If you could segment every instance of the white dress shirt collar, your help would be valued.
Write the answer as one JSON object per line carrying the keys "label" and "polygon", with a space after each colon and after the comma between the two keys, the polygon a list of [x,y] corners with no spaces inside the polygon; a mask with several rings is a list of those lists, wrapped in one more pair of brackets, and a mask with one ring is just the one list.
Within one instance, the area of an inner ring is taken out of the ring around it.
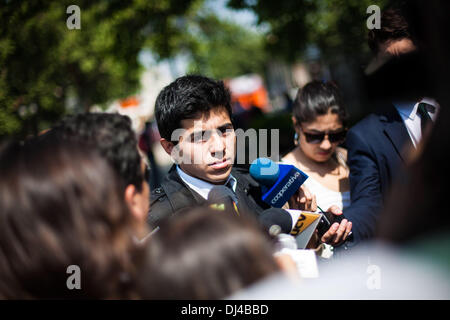
{"label": "white dress shirt collar", "polygon": [[398,111],[405,125],[414,147],[418,147],[417,146],[422,137],[421,126],[421,117],[417,115],[417,111],[419,103],[425,103],[431,105],[435,107],[433,111],[427,110],[432,120],[435,121],[439,110],[439,104],[434,100],[430,98],[424,98],[417,102],[406,101],[402,101],[392,102]]}
{"label": "white dress shirt collar", "polygon": [[416,102],[408,102],[402,101],[400,102],[395,102],[393,103],[398,111],[402,116],[403,119],[405,117],[414,120],[417,113],[418,103]]}
{"label": "white dress shirt collar", "polygon": [[398,101],[393,103],[396,108],[401,115],[403,116],[402,118],[406,117],[412,120],[414,120],[417,114],[417,109],[419,104],[422,103],[426,103],[426,104],[434,106],[435,108],[434,112],[430,112],[428,109],[428,111],[433,121],[435,121],[437,114],[439,110],[439,105],[434,99],[426,97],[423,97],[419,102],[403,101]]}
{"label": "white dress shirt collar", "polygon": [[[186,173],[178,166],[176,166],[176,170],[183,182],[187,184],[190,188],[199,194],[205,199],[208,199],[208,195],[211,190],[215,185],[200,179],[191,176]],[[227,180],[224,184],[225,185],[230,182],[233,192],[236,190],[237,180],[230,174]]]}

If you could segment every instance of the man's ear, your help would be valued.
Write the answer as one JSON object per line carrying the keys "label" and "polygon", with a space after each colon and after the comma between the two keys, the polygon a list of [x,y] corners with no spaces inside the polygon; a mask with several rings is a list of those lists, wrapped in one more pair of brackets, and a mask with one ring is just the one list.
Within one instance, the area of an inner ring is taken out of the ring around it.
{"label": "man's ear", "polygon": [[137,197],[139,197],[139,194],[136,188],[133,184],[130,184],[126,187],[124,195],[125,201],[129,209],[135,218],[139,220],[139,221],[142,220],[142,213],[140,209]]}
{"label": "man's ear", "polygon": [[170,157],[172,155],[172,151],[174,147],[174,145],[173,143],[169,141],[164,138],[162,138],[161,137],[160,142],[163,148]]}

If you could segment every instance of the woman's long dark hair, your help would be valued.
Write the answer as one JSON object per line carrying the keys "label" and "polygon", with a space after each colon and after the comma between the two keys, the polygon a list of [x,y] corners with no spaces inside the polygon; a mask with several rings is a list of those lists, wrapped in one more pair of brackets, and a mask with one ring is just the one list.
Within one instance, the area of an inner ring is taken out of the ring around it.
{"label": "woman's long dark hair", "polygon": [[293,106],[293,114],[299,123],[306,123],[314,121],[319,115],[325,115],[329,112],[338,115],[339,120],[345,127],[347,120],[347,115],[339,89],[333,82],[312,81],[299,90],[295,99]]}
{"label": "woman's long dark hair", "polygon": [[[33,140],[23,143],[12,143],[0,153],[0,297],[8,299],[49,298],[115,298],[132,296],[131,288],[135,269],[134,261],[139,255],[131,236],[134,230],[133,219],[124,202],[118,178],[104,159],[93,150],[78,144],[47,139]],[[69,290],[66,283],[71,273],[67,273],[67,268],[72,265],[79,266],[81,273],[81,289]]]}

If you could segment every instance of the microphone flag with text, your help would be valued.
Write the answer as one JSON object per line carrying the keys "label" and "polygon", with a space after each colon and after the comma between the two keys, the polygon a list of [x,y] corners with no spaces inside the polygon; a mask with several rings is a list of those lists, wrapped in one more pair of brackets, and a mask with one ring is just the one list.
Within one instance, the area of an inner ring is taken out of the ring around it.
{"label": "microphone flag with text", "polygon": [[250,167],[250,174],[254,179],[260,183],[263,195],[262,196],[262,200],[273,207],[280,208],[293,196],[308,177],[307,175],[293,165],[277,163],[267,158],[258,158],[253,161]]}

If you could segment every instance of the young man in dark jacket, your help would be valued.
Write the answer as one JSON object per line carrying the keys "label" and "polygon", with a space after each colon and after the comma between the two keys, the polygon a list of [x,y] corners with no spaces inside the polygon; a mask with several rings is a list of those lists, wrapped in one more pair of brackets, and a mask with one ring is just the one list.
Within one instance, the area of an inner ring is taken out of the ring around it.
{"label": "young man in dark jacket", "polygon": [[[269,206],[261,200],[261,190],[258,183],[252,178],[246,170],[233,167],[236,151],[236,136],[231,118],[232,114],[229,90],[225,88],[223,82],[196,75],[187,75],[179,78],[162,90],[156,99],[155,114],[161,137],[161,145],[176,163],[171,169],[159,188],[152,191],[151,206],[149,217],[149,224],[153,227],[157,227],[161,221],[174,215],[181,209],[198,206],[206,203],[209,193],[214,186],[219,185],[225,186],[230,189],[237,207],[237,212],[257,216]],[[300,191],[290,200],[290,204],[299,209],[310,210],[314,207],[313,198],[302,186]],[[330,229],[330,240],[341,239],[347,235],[347,220],[344,220],[339,227]]]}

